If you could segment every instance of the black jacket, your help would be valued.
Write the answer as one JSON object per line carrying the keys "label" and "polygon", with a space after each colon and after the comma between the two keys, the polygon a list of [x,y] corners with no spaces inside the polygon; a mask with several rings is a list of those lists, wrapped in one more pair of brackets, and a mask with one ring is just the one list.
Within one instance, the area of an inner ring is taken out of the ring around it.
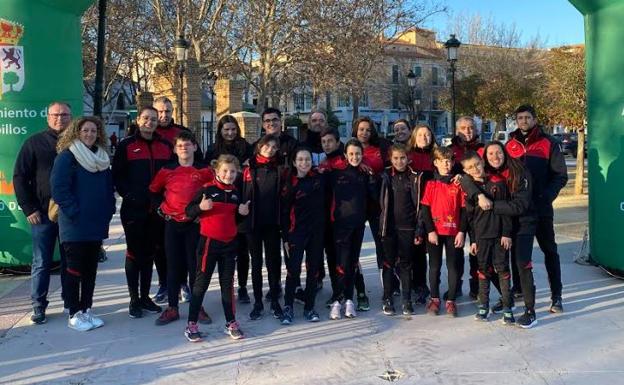
{"label": "black jacket", "polygon": [[345,163],[341,168],[334,168],[328,174],[328,180],[332,190],[332,195],[330,205],[330,218],[335,228],[343,227],[350,228],[357,228],[364,225],[368,214],[367,210],[369,201],[377,200],[379,195],[378,186],[374,177],[361,170]]}
{"label": "black jacket", "polygon": [[[512,237],[512,217],[509,215],[503,215],[497,214],[492,210],[482,210],[478,205],[478,198],[475,196],[466,199],[466,209],[469,231],[470,241],[474,243],[479,239],[496,239],[503,236],[508,237]],[[505,201],[510,197],[505,179],[494,176],[482,182],[475,181],[476,185],[487,198],[495,202]]]}
{"label": "black jacket", "polygon": [[289,243],[289,236],[295,234],[304,236],[313,232],[318,232],[323,233],[324,229],[325,216],[321,213],[325,213],[325,178],[312,169],[305,177],[299,178],[295,175],[289,175],[284,181],[281,194],[281,218],[282,236],[285,241]]}
{"label": "black jacket", "polygon": [[277,159],[268,160],[258,155],[249,159],[249,166],[245,167],[242,173],[242,177],[239,184],[243,197],[242,204],[251,200],[250,211],[250,215],[243,221],[239,227],[240,232],[253,232],[259,226],[268,224],[279,225],[281,217],[280,212],[280,190],[283,176],[285,172],[283,167],[278,165]]}
{"label": "black jacket", "polygon": [[17,157],[14,168],[13,181],[17,202],[27,217],[37,211],[45,215],[47,213],[49,202],[51,195],[50,180],[50,176],[56,154],[56,146],[58,139],[58,133],[50,128],[46,129],[48,130],[34,134],[25,141]]}
{"label": "black jacket", "polygon": [[421,179],[422,173],[415,172],[409,167],[403,172],[396,171],[393,167],[388,167],[381,176],[381,182],[380,205],[381,209],[379,233],[382,238],[398,229],[403,230],[417,230],[421,229],[419,215],[420,208],[421,184]]}
{"label": "black jacket", "polygon": [[171,144],[154,132],[153,140],[146,140],[138,133],[132,136],[124,138],[119,144],[112,162],[113,181],[117,192],[123,199],[121,213],[126,214],[134,213],[141,216],[146,214],[151,210],[149,186],[158,171],[166,164],[174,159]]}

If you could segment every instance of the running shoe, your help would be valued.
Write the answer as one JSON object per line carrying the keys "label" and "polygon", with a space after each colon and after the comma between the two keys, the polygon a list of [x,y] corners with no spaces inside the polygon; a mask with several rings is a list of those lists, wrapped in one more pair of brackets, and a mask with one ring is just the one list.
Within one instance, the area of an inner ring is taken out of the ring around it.
{"label": "running shoe", "polygon": [[370,304],[369,299],[366,295],[365,293],[358,293],[357,300],[357,311],[369,311],[370,309]]}
{"label": "running shoe", "polygon": [[513,325],[515,322],[515,318],[511,309],[505,309],[503,312],[503,316],[501,320],[502,323],[506,325]]}
{"label": "running shoe", "polygon": [[391,316],[395,315],[396,312],[393,304],[391,300],[384,300],[382,306],[382,310],[384,314],[384,315]]}
{"label": "running shoe", "polygon": [[[493,306],[492,306],[491,310],[493,314],[498,314],[503,312],[504,308],[502,298],[499,298],[498,302]],[[512,296],[511,305],[511,309],[512,311],[515,310],[515,302]]]}
{"label": "running shoe", "polygon": [[193,342],[198,342],[202,340],[202,336],[199,330],[197,323],[193,322],[188,322],[188,324],[185,330],[184,334],[188,341]]}
{"label": "running shoe", "polygon": [[283,310],[282,315],[280,319],[280,323],[283,325],[289,325],[293,323],[294,314],[293,313],[293,309],[289,306],[285,306]]}
{"label": "running shoe", "polygon": [[533,327],[538,324],[537,323],[536,315],[534,310],[525,309],[525,310],[524,314],[519,317],[516,321],[516,325],[524,329],[528,329]]}
{"label": "running shoe", "polygon": [[264,306],[260,303],[255,303],[251,312],[249,316],[250,320],[259,320],[259,319],[263,318],[264,312]]}
{"label": "running shoe", "polygon": [[304,319],[309,322],[318,322],[320,321],[320,317],[318,313],[314,310],[304,310],[303,316],[304,314]]}
{"label": "running shoe", "polygon": [[104,325],[104,321],[100,318],[94,315],[90,307],[84,313],[88,321],[89,322],[96,328],[102,327]]}
{"label": "running shoe", "polygon": [[426,307],[427,313],[430,315],[435,315],[435,316],[439,315],[440,307],[440,299],[438,298],[431,298],[429,301],[428,305]]}
{"label": "running shoe", "polygon": [[425,288],[420,287],[415,290],[416,296],[416,300],[414,301],[418,304],[422,304],[423,305],[427,303],[428,290]]}
{"label": "running shoe", "polygon": [[300,287],[299,287],[295,290],[294,297],[294,301],[300,304],[305,304],[305,291]]}
{"label": "running shoe", "polygon": [[159,288],[156,294],[153,298],[153,300],[157,303],[162,304],[167,302],[168,300],[168,294],[167,287],[165,286],[159,286]]}
{"label": "running shoe", "polygon": [[144,298],[140,300],[140,305],[142,309],[150,313],[160,313],[162,310],[161,306],[156,305],[152,300],[151,298],[147,297]]}
{"label": "running shoe", "polygon": [[233,340],[243,339],[244,337],[243,331],[240,328],[240,324],[236,321],[232,321],[228,323],[227,322],[224,330],[226,334],[228,334]]}
{"label": "running shoe", "polygon": [[329,317],[331,320],[337,320],[341,319],[341,305],[339,301],[334,301],[332,305],[331,306]]}
{"label": "running shoe", "polygon": [[35,307],[33,310],[33,314],[31,315],[30,320],[32,324],[42,324],[46,322],[47,320],[45,312],[45,309],[44,309],[40,307]]}
{"label": "running shoe", "polygon": [[68,323],[68,327],[75,330],[80,331],[88,331],[94,328],[93,324],[90,323],[85,315],[82,311],[77,311],[73,316],[69,318]]}
{"label": "running shoe", "polygon": [[155,321],[155,325],[161,326],[164,325],[168,324],[174,321],[179,319],[179,315],[178,308],[176,307],[167,307],[160,315]]}
{"label": "running shoe", "polygon": [[454,301],[446,301],[445,308],[446,308],[446,312],[449,317],[453,317],[453,318],[457,317],[457,309],[456,302]]}
{"label": "running shoe", "polygon": [[345,303],[345,317],[348,318],[353,318],[357,317],[356,309],[355,305],[352,300],[346,300]]}
{"label": "running shoe", "polygon": [[136,300],[131,300],[129,306],[129,317],[132,318],[142,318],[143,314],[142,308],[139,299],[134,299]]}
{"label": "running shoe", "polygon": [[402,314],[405,315],[413,315],[414,313],[413,303],[411,301],[407,301],[403,303],[402,308]]}
{"label": "running shoe", "polygon": [[281,319],[283,312],[281,307],[279,303],[277,302],[272,302],[270,307],[273,317],[277,319]]}
{"label": "running shoe", "polygon": [[475,315],[474,319],[478,321],[487,322],[488,321],[489,313],[489,306],[485,305],[480,305],[476,314]]}
{"label": "running shoe", "polygon": [[549,310],[550,313],[561,313],[563,312],[562,299],[559,297],[553,299],[550,307]]}
{"label": "running shoe", "polygon": [[251,300],[248,294],[247,288],[245,287],[239,287],[238,292],[238,297],[237,295],[238,302],[242,303],[243,304],[247,304],[251,302]]}

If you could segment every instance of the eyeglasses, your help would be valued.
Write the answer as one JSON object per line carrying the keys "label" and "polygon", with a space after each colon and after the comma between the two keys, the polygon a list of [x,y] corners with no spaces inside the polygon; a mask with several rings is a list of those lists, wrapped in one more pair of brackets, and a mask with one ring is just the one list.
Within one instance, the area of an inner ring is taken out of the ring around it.
{"label": "eyeglasses", "polygon": [[271,119],[267,119],[263,120],[263,123],[275,123],[280,122],[280,119],[278,118],[275,118]]}
{"label": "eyeglasses", "polygon": [[67,118],[71,116],[71,114],[67,113],[51,113],[48,115],[54,118]]}

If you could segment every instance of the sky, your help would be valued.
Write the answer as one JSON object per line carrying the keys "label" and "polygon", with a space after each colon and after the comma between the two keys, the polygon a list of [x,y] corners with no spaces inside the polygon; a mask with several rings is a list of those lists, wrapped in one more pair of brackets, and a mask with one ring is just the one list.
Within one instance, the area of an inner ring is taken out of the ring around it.
{"label": "sky", "polygon": [[[445,14],[438,15],[425,22],[423,26],[439,32],[446,32],[449,19],[454,14],[464,14],[471,15],[478,14],[484,17],[492,17],[496,23],[515,24],[522,35],[523,43],[538,35],[546,47],[552,47],[564,45],[584,43],[584,32],[583,17],[569,1],[565,0],[444,0],[449,9],[449,15]],[[443,36],[438,36],[438,40],[443,40]]]}

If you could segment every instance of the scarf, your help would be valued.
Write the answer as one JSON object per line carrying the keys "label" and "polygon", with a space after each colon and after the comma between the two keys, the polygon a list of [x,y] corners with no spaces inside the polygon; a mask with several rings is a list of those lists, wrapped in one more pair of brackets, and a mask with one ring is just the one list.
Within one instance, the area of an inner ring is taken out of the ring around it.
{"label": "scarf", "polygon": [[79,164],[88,171],[94,173],[99,171],[103,171],[109,168],[110,164],[110,159],[106,151],[98,146],[95,153],[88,148],[85,144],[78,139],[75,139],[70,146],[69,149],[75,157]]}

